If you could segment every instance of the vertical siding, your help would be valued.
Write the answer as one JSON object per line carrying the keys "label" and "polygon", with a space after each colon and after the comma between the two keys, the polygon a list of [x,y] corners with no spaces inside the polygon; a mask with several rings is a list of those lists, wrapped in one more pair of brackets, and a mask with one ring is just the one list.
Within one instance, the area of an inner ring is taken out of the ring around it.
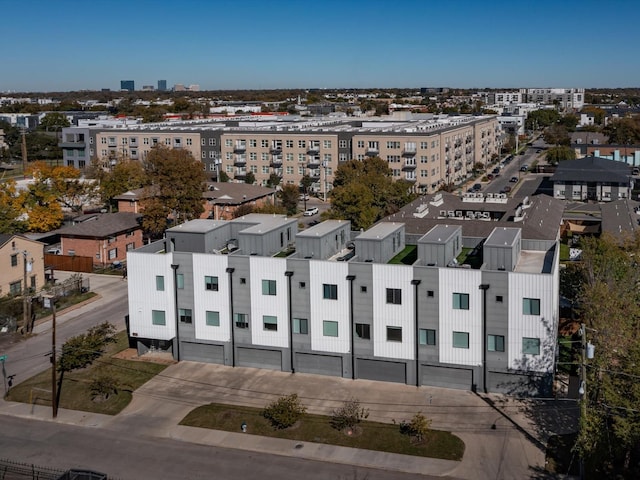
{"label": "vertical siding", "polygon": [[[555,327],[555,317],[557,313],[557,293],[553,291],[555,284],[554,275],[529,274],[525,273],[509,273],[509,336],[508,340],[509,364],[510,368],[528,371],[551,372],[553,366],[556,334]],[[522,354],[522,337],[540,338],[540,355]],[[535,298],[540,299],[540,315],[523,315],[523,298]]]}
{"label": "vertical siding", "polygon": [[[231,325],[229,302],[229,277],[226,271],[228,263],[228,255],[193,254],[193,286],[195,339],[226,342],[230,341],[230,323]],[[219,311],[220,326],[206,326],[206,311]],[[218,276],[218,291],[205,290],[205,276]]]}
{"label": "vertical siding", "polygon": [[[163,340],[169,340],[175,338],[175,315],[173,271],[170,266],[174,257],[170,254],[150,254],[129,252],[127,256],[128,278],[128,289],[130,328],[131,333],[143,338],[149,338]],[[152,325],[152,310],[160,310],[165,311],[166,326]],[[164,291],[156,291],[156,275],[164,276]]]}
{"label": "vertical siding", "polygon": [[[310,272],[309,291],[311,312],[309,329],[311,337],[311,350],[340,353],[349,353],[350,345],[349,299],[349,283],[346,279],[348,272],[348,264],[344,262],[336,263],[310,260]],[[338,337],[324,337],[323,332],[323,320],[338,321]],[[338,300],[323,299],[323,287],[324,283],[337,285]]]}
{"label": "vertical siding", "polygon": [[[481,271],[458,268],[439,268],[439,350],[441,362],[463,365],[482,365],[482,292],[479,288],[481,281]],[[469,310],[453,309],[453,292],[469,294]],[[453,331],[469,333],[469,349],[453,348]]]}
{"label": "vertical siding", "polygon": [[[372,294],[373,302],[373,335],[374,356],[379,357],[413,360],[415,347],[414,296],[413,287],[411,283],[413,276],[413,268],[408,266],[372,264],[373,290]],[[386,330],[387,326],[402,328],[402,342],[387,342]],[[401,305],[386,303],[386,288],[401,289]]]}
{"label": "vertical siding", "polygon": [[[251,324],[250,328],[252,344],[288,348],[288,293],[287,280],[284,274],[286,270],[286,260],[282,258],[256,257],[250,257],[251,285]],[[262,284],[262,280],[276,280],[276,295],[262,295]],[[277,316],[277,331],[264,330],[263,321],[263,315]]]}

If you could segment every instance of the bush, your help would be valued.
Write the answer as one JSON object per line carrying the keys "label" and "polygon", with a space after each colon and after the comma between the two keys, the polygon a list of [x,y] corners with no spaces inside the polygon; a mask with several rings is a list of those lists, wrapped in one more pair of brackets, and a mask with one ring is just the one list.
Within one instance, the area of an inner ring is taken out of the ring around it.
{"label": "bush", "polygon": [[111,394],[118,394],[118,388],[116,379],[110,375],[100,375],[91,381],[90,388],[93,399],[102,400],[107,400]]}
{"label": "bush", "polygon": [[277,429],[283,429],[288,428],[295,424],[306,411],[306,408],[296,394],[290,394],[292,395],[282,396],[270,404],[263,410],[262,415],[271,422],[272,426]]}
{"label": "bush", "polygon": [[352,429],[362,421],[368,418],[369,414],[369,410],[361,406],[359,400],[351,398],[352,399],[345,401],[342,407],[334,410],[332,414],[331,424],[335,429],[340,430],[347,428]]}
{"label": "bush", "polygon": [[404,421],[400,423],[400,433],[408,435],[414,437],[419,441],[423,441],[427,434],[429,433],[432,421],[428,419],[423,415],[419,412],[414,416],[410,422],[406,422]]}

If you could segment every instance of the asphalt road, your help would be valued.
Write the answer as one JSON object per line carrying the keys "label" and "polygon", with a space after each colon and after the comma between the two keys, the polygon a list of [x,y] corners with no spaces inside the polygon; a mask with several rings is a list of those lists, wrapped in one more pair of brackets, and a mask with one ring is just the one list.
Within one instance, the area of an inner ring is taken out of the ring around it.
{"label": "asphalt road", "polygon": [[286,479],[325,480],[423,480],[443,477],[405,474],[271,455],[199,445],[165,439],[136,436],[134,430],[129,434],[103,429],[75,426],[3,416],[0,440],[0,457],[14,461],[60,469],[82,468],[106,473],[111,478],[145,480],[251,479],[276,480]]}

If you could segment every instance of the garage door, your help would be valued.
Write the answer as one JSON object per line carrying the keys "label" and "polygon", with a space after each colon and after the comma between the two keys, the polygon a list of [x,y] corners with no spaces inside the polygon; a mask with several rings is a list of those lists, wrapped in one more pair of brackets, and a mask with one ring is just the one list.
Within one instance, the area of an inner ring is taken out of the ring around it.
{"label": "garage door", "polygon": [[381,361],[377,360],[357,359],[356,370],[357,378],[381,381],[404,383],[406,383],[406,363]]}
{"label": "garage door", "polygon": [[224,364],[224,350],[222,345],[215,345],[187,342],[180,342],[180,356],[182,360],[221,364]]}
{"label": "garage door", "polygon": [[316,354],[296,353],[296,371],[307,373],[337,376],[342,376],[342,358],[337,356],[320,355]]}
{"label": "garage door", "polygon": [[431,366],[427,365],[421,365],[422,379],[422,385],[471,390],[473,382],[473,371],[469,369]]}
{"label": "garage door", "polygon": [[282,370],[281,352],[278,350],[266,350],[241,347],[237,349],[237,365],[247,367],[262,368],[278,370]]}

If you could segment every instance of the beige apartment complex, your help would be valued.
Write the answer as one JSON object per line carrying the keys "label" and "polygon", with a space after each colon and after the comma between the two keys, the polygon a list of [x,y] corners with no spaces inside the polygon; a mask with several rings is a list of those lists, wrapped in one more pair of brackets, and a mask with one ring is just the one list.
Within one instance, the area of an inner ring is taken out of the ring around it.
{"label": "beige apartment complex", "polygon": [[45,276],[43,243],[29,239],[20,235],[0,234],[0,296],[11,295],[20,295],[24,290],[26,280],[26,288],[36,291],[42,288],[45,282]]}
{"label": "beige apartment complex", "polygon": [[377,156],[388,162],[394,179],[410,181],[417,192],[426,193],[435,191],[443,184],[457,184],[470,176],[475,163],[487,164],[501,148],[502,132],[495,116],[426,116],[407,120],[389,119],[318,118],[232,117],[219,119],[108,127],[72,127],[64,129],[62,146],[65,165],[83,168],[87,166],[85,159],[100,162],[105,169],[125,159],[142,160],[153,146],[159,144],[174,148],[185,148],[202,161],[204,169],[212,181],[225,171],[231,181],[244,182],[249,171],[253,174],[258,185],[267,185],[275,174],[282,184],[298,185],[305,174],[313,180],[312,191],[322,197],[331,190],[336,169],[342,163],[349,160]]}

